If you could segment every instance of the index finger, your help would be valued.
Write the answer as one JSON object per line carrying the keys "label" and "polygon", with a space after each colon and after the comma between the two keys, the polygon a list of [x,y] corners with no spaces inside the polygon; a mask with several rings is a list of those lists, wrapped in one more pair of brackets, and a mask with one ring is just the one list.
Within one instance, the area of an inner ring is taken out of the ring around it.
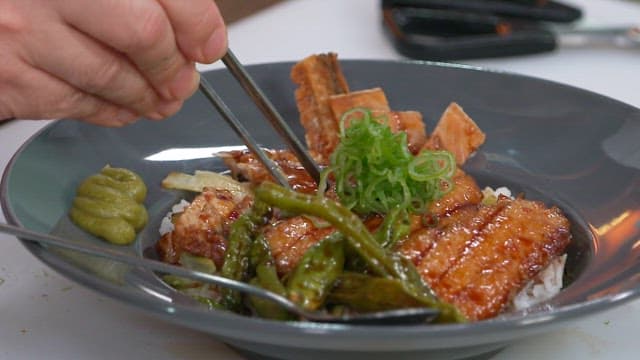
{"label": "index finger", "polygon": [[76,28],[112,48],[125,54],[136,66],[158,93],[165,99],[183,100],[197,89],[198,78],[192,61],[187,60],[177,46],[171,23],[163,7],[155,0],[130,0],[92,1],[90,6],[83,6],[85,1],[58,1],[54,3],[66,21]]}
{"label": "index finger", "polygon": [[210,0],[196,0],[186,1],[164,0],[158,0],[164,9],[172,25],[178,45],[183,54],[185,54],[189,60],[202,63],[210,63],[222,57],[226,51],[227,47],[227,36],[225,23],[214,1]]}

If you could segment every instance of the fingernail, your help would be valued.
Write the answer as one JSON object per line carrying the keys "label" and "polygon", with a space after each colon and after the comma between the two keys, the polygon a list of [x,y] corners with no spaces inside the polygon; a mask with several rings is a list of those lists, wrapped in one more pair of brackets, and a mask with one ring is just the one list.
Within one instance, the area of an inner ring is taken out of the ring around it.
{"label": "fingernail", "polygon": [[116,114],[115,116],[115,120],[120,123],[127,124],[132,122],[140,117],[138,114],[126,109],[120,109]]}
{"label": "fingernail", "polygon": [[161,120],[165,117],[160,113],[158,112],[154,112],[152,113],[146,115],[146,116],[148,119],[155,120]]}
{"label": "fingernail", "polygon": [[175,99],[183,100],[191,96],[197,89],[199,81],[199,73],[195,69],[194,64],[188,64],[180,70],[173,80],[170,86],[170,90],[173,97]]}
{"label": "fingernail", "polygon": [[214,31],[206,42],[202,51],[203,55],[202,63],[211,63],[219,59],[223,56],[226,51],[227,43],[227,38],[225,28],[219,29],[214,30]]}
{"label": "fingernail", "polygon": [[161,120],[175,114],[181,107],[183,102],[181,101],[174,101],[170,102],[164,102],[155,107],[155,111],[147,117],[154,120]]}

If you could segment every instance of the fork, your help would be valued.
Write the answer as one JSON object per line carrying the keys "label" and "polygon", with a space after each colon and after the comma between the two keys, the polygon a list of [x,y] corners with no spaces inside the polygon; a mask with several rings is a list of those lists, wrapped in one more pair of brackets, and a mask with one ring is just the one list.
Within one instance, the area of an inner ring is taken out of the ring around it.
{"label": "fork", "polygon": [[338,316],[323,312],[306,310],[287,298],[270,291],[242,282],[220,276],[169,264],[159,261],[140,257],[112,250],[107,248],[86,243],[75,242],[61,237],[29,230],[21,227],[0,223],[0,232],[11,234],[20,238],[67,249],[116,261],[122,263],[151,270],[175,275],[224,287],[274,302],[285,309],[307,320],[316,322],[339,323],[357,325],[415,325],[433,321],[439,314],[438,309],[428,308],[406,308]]}

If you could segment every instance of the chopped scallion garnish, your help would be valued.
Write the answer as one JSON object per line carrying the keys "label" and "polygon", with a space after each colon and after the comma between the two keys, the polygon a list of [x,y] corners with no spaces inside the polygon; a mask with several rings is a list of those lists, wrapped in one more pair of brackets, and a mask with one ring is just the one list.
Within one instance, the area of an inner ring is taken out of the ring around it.
{"label": "chopped scallion garnish", "polygon": [[323,173],[323,187],[330,176],[335,182],[335,189],[342,203],[357,213],[363,214],[374,213],[386,213],[393,209],[400,209],[416,213],[424,212],[429,203],[439,198],[453,187],[451,179],[456,169],[456,164],[453,155],[447,151],[434,151],[424,150],[415,156],[410,153],[407,146],[407,138],[404,132],[393,133],[389,127],[385,118],[375,118],[368,109],[356,108],[344,114],[341,119],[340,130],[340,143],[330,158],[330,165]]}

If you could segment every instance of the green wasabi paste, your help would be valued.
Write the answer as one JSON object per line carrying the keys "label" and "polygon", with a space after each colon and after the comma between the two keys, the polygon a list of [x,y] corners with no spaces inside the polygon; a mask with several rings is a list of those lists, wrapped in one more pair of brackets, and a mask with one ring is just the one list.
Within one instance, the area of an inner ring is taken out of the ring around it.
{"label": "green wasabi paste", "polygon": [[72,208],[69,213],[71,220],[78,226],[92,234],[114,244],[123,245],[129,244],[135,240],[137,232],[145,226],[148,220],[148,214],[143,204],[146,197],[147,188],[140,176],[130,170],[122,168],[114,168],[107,165],[100,172],[85,179],[77,189]]}

